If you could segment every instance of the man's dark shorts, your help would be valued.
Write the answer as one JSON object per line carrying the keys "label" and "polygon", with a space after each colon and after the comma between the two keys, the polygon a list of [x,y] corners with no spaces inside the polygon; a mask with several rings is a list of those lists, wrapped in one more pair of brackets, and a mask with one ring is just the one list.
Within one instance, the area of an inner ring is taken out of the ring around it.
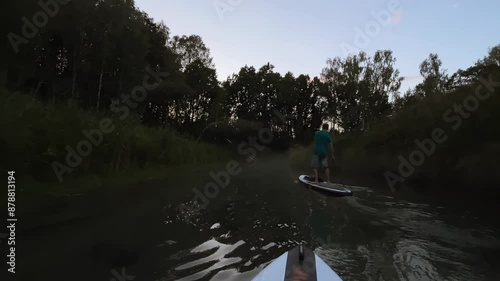
{"label": "man's dark shorts", "polygon": [[313,155],[311,162],[311,167],[315,169],[324,168],[328,168],[328,161],[327,156],[317,155]]}

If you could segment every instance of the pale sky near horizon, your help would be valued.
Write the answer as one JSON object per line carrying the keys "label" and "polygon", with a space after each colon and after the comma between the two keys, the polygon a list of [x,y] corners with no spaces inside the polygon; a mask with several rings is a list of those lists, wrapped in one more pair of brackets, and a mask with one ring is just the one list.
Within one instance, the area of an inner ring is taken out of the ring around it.
{"label": "pale sky near horizon", "polygon": [[[388,49],[392,50],[397,60],[396,65],[403,77],[407,77],[401,89],[402,93],[419,82],[419,65],[431,53],[437,53],[443,62],[443,66],[450,73],[469,67],[487,54],[488,49],[500,43],[499,29],[500,25],[500,0],[479,0],[475,1],[459,0],[362,0],[355,1],[341,0],[302,0],[207,0],[197,1],[179,0],[136,0],[136,5],[157,21],[163,21],[170,29],[172,35],[200,35],[205,43],[210,49],[217,72],[219,80],[224,80],[245,65],[253,66],[258,68],[269,62],[275,66],[275,70],[283,74],[290,71],[296,75],[307,74],[312,77],[320,75],[321,71],[326,65],[326,60],[337,56],[345,57],[346,53],[341,46],[350,45],[371,55],[377,50]],[[379,24],[374,14],[385,12],[391,15],[390,20],[381,20]],[[389,6],[391,2],[401,5],[400,11],[393,13]],[[365,42],[357,42],[356,38],[359,34],[359,29],[367,36]],[[224,12],[214,7],[230,7]],[[367,35],[366,27],[373,31]]]}

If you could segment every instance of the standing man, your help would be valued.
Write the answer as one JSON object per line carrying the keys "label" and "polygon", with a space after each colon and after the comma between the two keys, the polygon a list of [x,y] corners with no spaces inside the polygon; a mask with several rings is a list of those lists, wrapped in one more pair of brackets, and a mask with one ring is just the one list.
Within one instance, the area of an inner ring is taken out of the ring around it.
{"label": "standing man", "polygon": [[325,168],[326,177],[329,184],[330,182],[330,171],[328,165],[328,148],[331,149],[333,161],[335,161],[334,152],[334,148],[332,142],[333,140],[329,132],[329,125],[326,123],[322,125],[322,130],[316,132],[314,138],[314,153],[312,158],[311,165],[314,170],[315,177],[314,182],[318,184],[318,168]]}

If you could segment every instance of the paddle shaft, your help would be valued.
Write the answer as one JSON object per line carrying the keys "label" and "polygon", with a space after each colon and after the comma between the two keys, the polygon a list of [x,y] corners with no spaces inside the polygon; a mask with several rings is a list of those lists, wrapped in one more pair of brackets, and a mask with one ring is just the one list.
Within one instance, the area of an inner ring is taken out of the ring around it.
{"label": "paddle shaft", "polygon": [[[340,184],[345,188],[346,188],[344,182],[342,172],[339,172]],[[337,160],[334,156],[333,158],[334,160],[333,162],[335,165],[336,163],[339,168],[340,171],[340,165],[339,165]],[[332,164],[332,168],[334,168],[333,166]]]}

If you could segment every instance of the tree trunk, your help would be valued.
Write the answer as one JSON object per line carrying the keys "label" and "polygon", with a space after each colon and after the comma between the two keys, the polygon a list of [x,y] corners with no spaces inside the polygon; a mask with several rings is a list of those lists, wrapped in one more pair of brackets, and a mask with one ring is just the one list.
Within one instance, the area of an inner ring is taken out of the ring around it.
{"label": "tree trunk", "polygon": [[98,91],[97,100],[96,110],[98,111],[99,109],[102,86],[103,75],[105,63],[105,58],[103,58],[102,66],[100,74],[99,83]]}
{"label": "tree trunk", "polygon": [[[81,50],[83,43],[83,38],[84,34],[83,31],[80,31],[80,43],[77,49],[76,47],[74,52],[73,67],[73,74],[72,81],[71,98],[73,99],[75,98],[76,84],[78,73],[78,63],[80,62],[81,54]],[[76,51],[78,48],[78,52]]]}
{"label": "tree trunk", "polygon": [[97,112],[99,110],[101,93],[102,87],[102,82],[105,65],[106,53],[106,40],[108,31],[111,25],[111,23],[107,25],[104,31],[103,42],[103,57],[101,70],[100,74],[98,91],[97,100],[97,104],[96,108]]}
{"label": "tree trunk", "polygon": [[193,112],[192,107],[193,106],[191,101],[188,100],[187,105],[187,107],[185,113],[185,124],[189,124],[191,122],[192,112]]}

